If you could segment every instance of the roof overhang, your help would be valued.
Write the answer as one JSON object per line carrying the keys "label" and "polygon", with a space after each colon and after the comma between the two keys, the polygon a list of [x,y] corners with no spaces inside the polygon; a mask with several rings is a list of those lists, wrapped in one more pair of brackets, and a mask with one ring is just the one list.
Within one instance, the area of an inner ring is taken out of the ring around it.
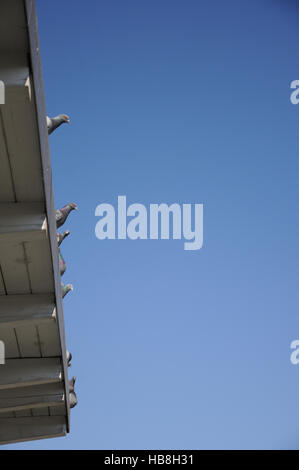
{"label": "roof overhang", "polygon": [[0,106],[0,340],[5,343],[6,365],[0,365],[0,444],[62,436],[69,432],[69,420],[70,414],[65,334],[60,282],[54,200],[46,118],[46,114],[35,0],[0,0],[0,79],[5,85],[5,104]]}

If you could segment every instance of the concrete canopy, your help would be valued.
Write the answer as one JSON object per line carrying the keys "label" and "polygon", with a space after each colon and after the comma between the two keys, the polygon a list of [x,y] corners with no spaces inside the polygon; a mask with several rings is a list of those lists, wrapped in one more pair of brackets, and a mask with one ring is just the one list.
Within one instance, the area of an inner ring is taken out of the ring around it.
{"label": "concrete canopy", "polygon": [[55,214],[45,106],[35,3],[35,0],[0,0],[0,79],[5,85],[5,104],[0,106],[0,339],[5,345],[6,364],[0,366],[0,444],[61,436],[69,432],[69,402],[65,335],[58,263]]}

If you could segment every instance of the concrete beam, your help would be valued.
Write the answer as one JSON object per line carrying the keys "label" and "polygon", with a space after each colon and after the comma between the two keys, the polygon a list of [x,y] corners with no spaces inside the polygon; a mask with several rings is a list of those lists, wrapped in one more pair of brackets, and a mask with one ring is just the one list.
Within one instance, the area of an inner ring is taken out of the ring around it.
{"label": "concrete beam", "polygon": [[52,416],[50,417],[39,417],[17,418],[0,418],[0,440],[1,444],[21,442],[31,440],[44,439],[54,437],[66,436],[66,418],[62,416]]}
{"label": "concrete beam", "polygon": [[47,220],[46,218],[44,204],[40,203],[0,203],[0,244],[9,243],[9,244],[26,242],[39,240],[47,238]]}
{"label": "concrete beam", "polygon": [[64,394],[64,385],[61,381],[60,383],[54,383],[42,385],[35,386],[31,386],[20,388],[4,390],[0,390],[0,402],[5,399],[10,398],[18,398],[22,397],[27,398],[36,396],[47,395],[55,395]]}
{"label": "concrete beam", "polygon": [[22,411],[41,408],[52,407],[65,406],[65,394],[60,394],[58,395],[43,395],[35,397],[31,397],[9,398],[1,399],[0,404],[0,419],[2,413]]}
{"label": "concrete beam", "polygon": [[28,57],[26,53],[19,53],[15,52],[14,54],[10,53],[1,52],[0,75],[1,79],[4,83],[6,88],[13,86],[20,87],[24,87],[28,80],[30,74],[30,70],[28,61]]}
{"label": "concrete beam", "polygon": [[50,322],[56,322],[56,309],[54,301],[54,295],[49,294],[41,295],[32,295],[22,295],[0,296],[0,327],[8,327],[15,328],[19,326],[27,326],[31,324],[38,325]]}
{"label": "concrete beam", "polygon": [[4,94],[5,98],[5,105],[1,105],[3,106],[10,105],[25,104],[30,102],[31,100],[31,91],[29,86],[10,86],[5,88]]}
{"label": "concrete beam", "polygon": [[36,397],[16,398],[11,398],[1,399],[0,406],[0,419],[1,417],[1,413],[15,412],[48,407],[52,407],[65,406],[64,394],[53,396],[55,395],[44,395]]}
{"label": "concrete beam", "polygon": [[37,409],[51,407],[65,408],[65,392],[63,383],[52,383],[54,384],[49,384],[37,386],[32,386],[20,388],[4,390],[0,390],[0,419],[4,413],[8,413],[33,409]]}
{"label": "concrete beam", "polygon": [[10,359],[6,361],[5,365],[1,365],[0,376],[0,390],[6,390],[15,388],[19,388],[31,386],[42,385],[54,383],[58,383],[62,381],[62,369],[61,360],[57,358],[47,359]]}

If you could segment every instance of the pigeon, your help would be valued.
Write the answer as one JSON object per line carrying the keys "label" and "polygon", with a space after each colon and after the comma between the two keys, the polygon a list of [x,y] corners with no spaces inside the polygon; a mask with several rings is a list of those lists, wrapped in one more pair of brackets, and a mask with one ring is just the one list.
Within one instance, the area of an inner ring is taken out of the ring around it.
{"label": "pigeon", "polygon": [[73,377],[69,382],[69,395],[70,407],[71,409],[75,407],[78,403],[78,400],[75,391],[75,387],[76,377]]}
{"label": "pigeon", "polygon": [[67,349],[66,354],[67,363],[68,367],[71,367],[72,355]]}
{"label": "pigeon", "polygon": [[73,392],[69,394],[69,396],[70,408],[72,409],[76,407],[78,403],[78,400],[76,394]]}
{"label": "pigeon", "polygon": [[75,375],[70,381],[69,379],[69,391],[70,393],[74,392],[74,390],[75,384],[77,379]]}
{"label": "pigeon", "polygon": [[49,135],[53,133],[58,127],[64,123],[70,124],[70,118],[66,115],[61,114],[53,118],[51,118],[47,116],[47,123],[48,133]]}
{"label": "pigeon", "polygon": [[57,228],[61,227],[64,224],[67,219],[69,215],[72,210],[76,210],[78,209],[77,205],[73,203],[70,203],[68,204],[62,208],[56,211],[56,220]]}
{"label": "pigeon", "polygon": [[60,249],[58,249],[59,266],[60,274],[62,276],[63,276],[65,272],[67,267],[66,268],[66,264],[65,261],[63,257]]}
{"label": "pigeon", "polygon": [[67,231],[62,234],[58,234],[57,232],[57,238],[58,248],[61,245],[65,238],[66,238],[70,235],[70,231]]}
{"label": "pigeon", "polygon": [[71,291],[73,291],[73,286],[71,284],[63,285],[61,282],[61,286],[62,298],[63,298]]}

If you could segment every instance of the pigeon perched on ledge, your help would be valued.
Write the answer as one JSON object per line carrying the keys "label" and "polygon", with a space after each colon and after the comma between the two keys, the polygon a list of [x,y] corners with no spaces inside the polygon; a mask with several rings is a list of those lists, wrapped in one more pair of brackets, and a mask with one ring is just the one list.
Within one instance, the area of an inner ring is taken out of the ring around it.
{"label": "pigeon perched on ledge", "polygon": [[69,382],[69,394],[70,408],[74,408],[78,403],[78,400],[75,391],[75,387],[76,377],[73,377]]}
{"label": "pigeon perched on ledge", "polygon": [[70,407],[71,409],[75,408],[78,404],[78,400],[76,395],[74,392],[69,394]]}
{"label": "pigeon perched on ledge", "polygon": [[70,394],[72,392],[74,392],[75,383],[77,379],[75,375],[70,381],[69,379],[69,390]]}
{"label": "pigeon perched on ledge", "polygon": [[48,133],[49,135],[53,133],[58,127],[65,123],[70,124],[70,118],[66,115],[61,114],[57,116],[52,118],[51,118],[47,116],[47,123]]}
{"label": "pigeon perched on ledge", "polygon": [[68,367],[71,367],[72,355],[67,349],[66,354],[67,363]]}
{"label": "pigeon perched on ledge", "polygon": [[71,284],[63,285],[61,282],[61,286],[62,298],[64,298],[69,292],[74,290],[73,286]]}
{"label": "pigeon perched on ledge", "polygon": [[64,275],[67,267],[65,261],[63,257],[60,249],[58,249],[59,266],[60,274],[62,276]]}
{"label": "pigeon perched on ledge", "polygon": [[67,219],[69,215],[72,210],[76,210],[78,209],[77,205],[73,203],[70,203],[68,204],[62,208],[56,211],[56,220],[57,228],[61,227],[64,224]]}
{"label": "pigeon perched on ledge", "polygon": [[70,235],[70,231],[67,231],[62,234],[58,234],[57,232],[57,238],[58,248],[61,245],[65,238],[66,238]]}

